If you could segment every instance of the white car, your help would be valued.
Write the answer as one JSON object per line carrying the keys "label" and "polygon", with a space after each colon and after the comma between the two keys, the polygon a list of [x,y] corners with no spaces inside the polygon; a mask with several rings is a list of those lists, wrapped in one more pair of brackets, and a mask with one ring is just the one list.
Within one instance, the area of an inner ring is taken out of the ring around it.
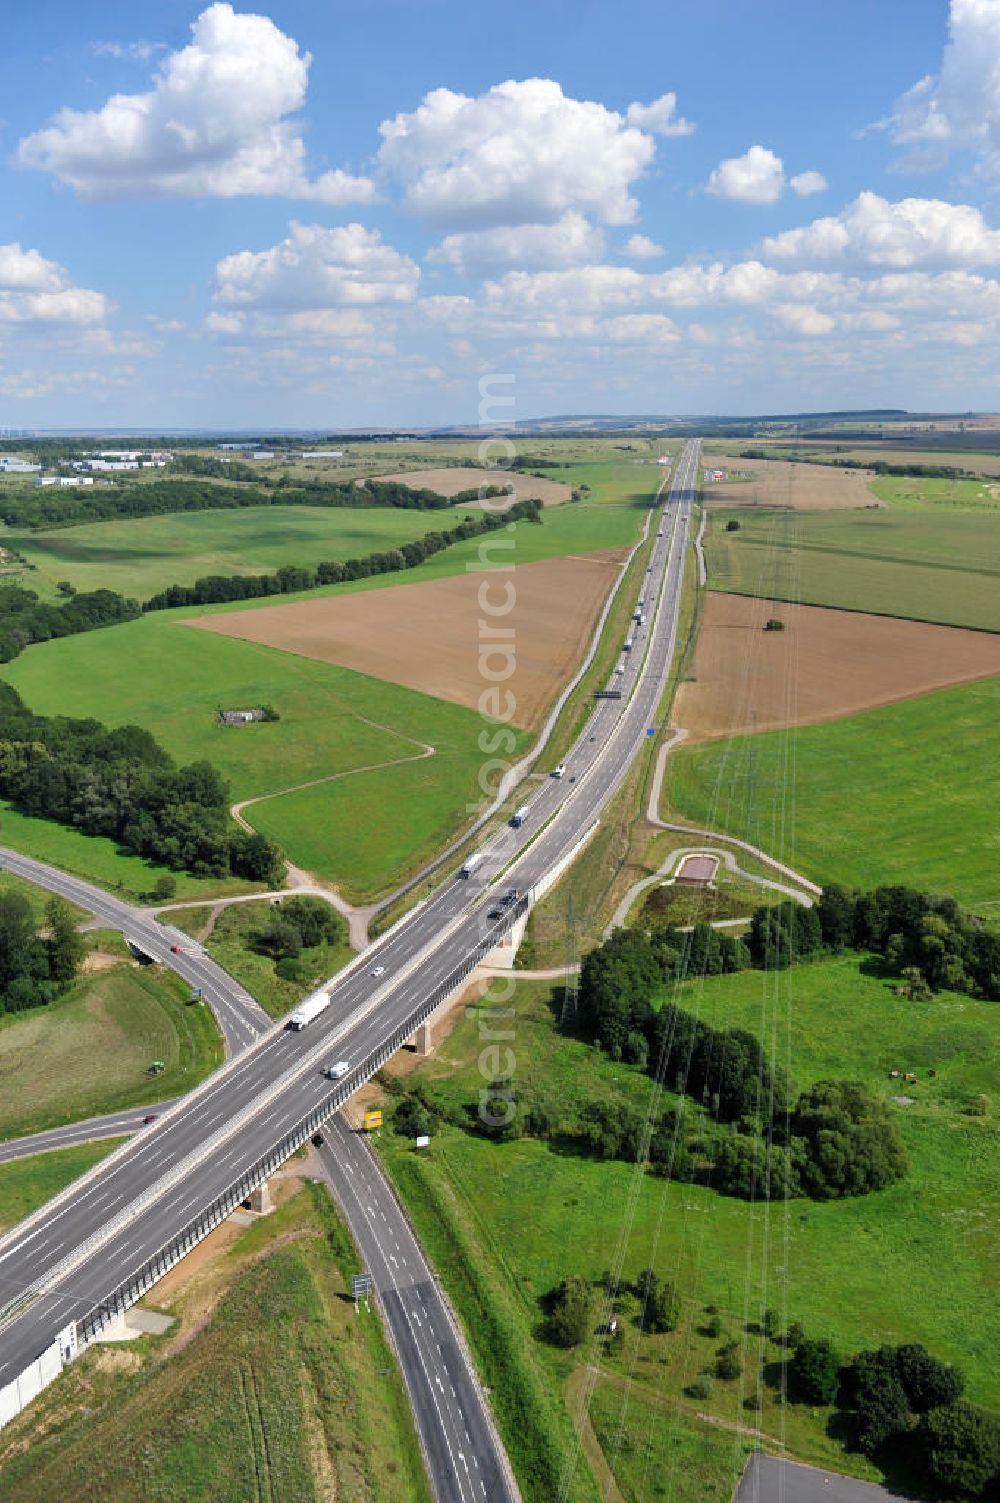
{"label": "white car", "polygon": [[332,1079],[340,1079],[348,1073],[350,1066],[348,1061],[341,1060],[332,1065],[328,1066],[324,1072],[327,1078]]}
{"label": "white car", "polygon": [[386,967],[383,965],[376,965],[371,972],[372,976],[378,978],[386,974]]}

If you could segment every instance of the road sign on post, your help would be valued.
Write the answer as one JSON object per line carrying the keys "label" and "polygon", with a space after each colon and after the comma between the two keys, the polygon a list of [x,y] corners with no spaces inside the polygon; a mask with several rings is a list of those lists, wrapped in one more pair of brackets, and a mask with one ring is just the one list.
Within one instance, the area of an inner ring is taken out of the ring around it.
{"label": "road sign on post", "polygon": [[364,1130],[371,1131],[380,1129],[383,1125],[383,1113],[381,1109],[371,1109],[364,1112],[363,1121]]}
{"label": "road sign on post", "polygon": [[373,1280],[371,1274],[363,1273],[352,1276],[352,1295],[357,1310],[359,1301],[363,1299],[367,1300],[373,1289]]}

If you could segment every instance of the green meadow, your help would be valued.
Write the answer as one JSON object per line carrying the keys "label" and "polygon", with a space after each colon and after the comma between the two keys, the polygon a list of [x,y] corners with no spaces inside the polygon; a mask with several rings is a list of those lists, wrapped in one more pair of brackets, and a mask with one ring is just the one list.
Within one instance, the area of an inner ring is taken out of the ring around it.
{"label": "green meadow", "polygon": [[886,882],[903,882],[934,892],[946,892],[988,914],[1000,912],[996,826],[988,812],[996,775],[996,728],[1000,705],[1000,678],[993,678],[925,695],[825,724],[675,749],[668,763],[668,797],[672,808],[693,822],[746,838],[819,881],[867,887]]}
{"label": "green meadow", "polygon": [[204,576],[271,572],[284,565],[313,566],[324,560],[344,560],[402,545],[453,521],[439,522],[441,514],[399,509],[356,509],[297,506],[278,506],[183,513],[100,522],[40,533],[0,535],[3,546],[19,550],[32,566],[22,582],[46,598],[54,598],[58,581],[67,580],[79,591],[107,588],[143,601],[173,583],[187,585]]}
{"label": "green meadow", "polygon": [[869,489],[879,498],[893,507],[926,507],[978,511],[982,510],[993,511],[1000,509],[1000,483],[996,478],[958,479],[943,479],[887,476],[869,482]]}
{"label": "green meadow", "polygon": [[[1000,630],[1000,519],[993,514],[941,509],[856,510],[807,513],[772,511],[758,513],[746,509],[712,511],[706,542],[709,588],[988,630]],[[739,521],[739,531],[725,531],[730,519]]]}

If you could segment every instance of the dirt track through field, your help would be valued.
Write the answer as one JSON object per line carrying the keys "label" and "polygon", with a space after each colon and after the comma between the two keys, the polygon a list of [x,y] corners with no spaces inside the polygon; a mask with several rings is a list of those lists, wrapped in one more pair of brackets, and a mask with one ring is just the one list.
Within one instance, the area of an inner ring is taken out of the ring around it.
{"label": "dirt track through field", "polygon": [[[706,595],[693,668],[694,681],[681,684],[672,720],[689,731],[689,741],[702,741],[752,731],[831,720],[968,681],[1000,673],[1000,635],[812,606],[787,605],[749,597],[712,592]],[[784,622],[783,631],[764,631],[769,616]],[[788,718],[788,704],[796,705],[794,720]]]}
{"label": "dirt track through field", "polygon": [[703,489],[704,498],[711,505],[739,507],[752,505],[790,507],[797,510],[849,509],[883,506],[868,486],[869,475],[859,471],[839,469],[831,466],[801,464],[775,460],[748,460],[726,455],[704,453],[703,460],[705,471],[719,469],[731,475],[746,474],[751,478],[709,482],[706,477]]}
{"label": "dirt track through field", "polygon": [[[487,470],[476,468],[447,467],[438,469],[418,470],[374,477],[380,480],[396,481],[416,489],[426,488],[448,498],[463,491],[482,486],[514,487],[516,500],[538,499],[546,506],[558,505],[571,500],[572,487],[564,483],[504,470]],[[478,501],[462,505],[480,505]]]}
{"label": "dirt track through field", "polygon": [[[535,728],[583,653],[597,616],[628,551],[613,549],[582,556],[469,573],[421,583],[194,618],[184,624],[333,663],[475,709],[485,692],[507,712],[504,692],[511,691],[517,704],[507,717],[522,728]],[[493,562],[503,563],[503,553],[493,553]]]}

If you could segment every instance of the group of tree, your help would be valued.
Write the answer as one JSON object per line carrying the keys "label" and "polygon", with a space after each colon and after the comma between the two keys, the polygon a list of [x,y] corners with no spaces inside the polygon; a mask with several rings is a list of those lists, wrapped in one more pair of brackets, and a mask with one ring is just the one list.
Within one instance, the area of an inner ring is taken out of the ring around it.
{"label": "group of tree", "polygon": [[[582,1275],[574,1274],[564,1279],[542,1302],[547,1318],[547,1336],[553,1344],[567,1349],[580,1345],[595,1333],[602,1302],[599,1288]],[[650,1267],[641,1272],[635,1282],[621,1290],[635,1302],[635,1321],[641,1331],[659,1334],[675,1330],[681,1318],[681,1300],[676,1287],[668,1280],[662,1278]]]}
{"label": "group of tree", "polygon": [[963,1400],[965,1381],[961,1371],[933,1356],[922,1344],[912,1343],[862,1350],[842,1365],[830,1341],[808,1338],[795,1326],[785,1339],[790,1351],[787,1368],[789,1398],[820,1407],[835,1404],[849,1414],[854,1446],[892,1475],[897,1469],[904,1473],[920,1472],[944,1498],[994,1499],[1000,1491],[1000,1418]]}
{"label": "group of tree", "polygon": [[77,931],[67,904],[59,897],[51,898],[46,909],[46,933],[38,934],[31,904],[21,893],[10,890],[0,893],[0,1012],[15,1013],[49,1003],[72,983],[78,972],[86,947]]}
{"label": "group of tree", "polygon": [[73,594],[59,605],[42,603],[35,592],[12,583],[0,584],[0,662],[9,662],[31,644],[88,631],[136,618],[141,613],[138,603],[106,589]]}
{"label": "group of tree", "polygon": [[191,586],[173,585],[147,600],[141,608],[145,612],[188,606],[267,597],[332,585],[415,567],[456,543],[494,531],[512,521],[541,522],[541,505],[537,500],[516,502],[501,513],[487,512],[476,518],[469,518],[444,532],[434,531],[394,549],[374,553],[359,559],[322,562],[314,567],[286,565],[272,574],[258,575],[210,576],[198,580]]}
{"label": "group of tree", "polygon": [[38,716],[29,711],[11,686],[0,683],[0,794],[24,813],[68,825],[89,834],[112,838],[128,851],[165,866],[200,876],[221,877],[231,874],[273,885],[283,873],[280,851],[263,836],[240,829],[230,820],[228,786],[211,764],[202,760],[180,768],[148,732],[133,725],[110,730],[96,720]]}
{"label": "group of tree", "polygon": [[329,903],[317,897],[300,895],[273,904],[264,927],[250,931],[250,947],[275,961],[276,972],[287,979],[304,979],[310,968],[301,960],[302,952],[335,943],[343,936],[343,921]]}
{"label": "group of tree", "polygon": [[816,910],[820,925],[822,946],[833,952],[849,948],[877,953],[889,971],[902,976],[915,971],[932,991],[947,989],[967,993],[989,1000],[1000,1000],[1000,935],[966,913],[952,897],[931,895],[903,885],[886,886],[865,892],[855,892],[836,885],[826,888]]}

